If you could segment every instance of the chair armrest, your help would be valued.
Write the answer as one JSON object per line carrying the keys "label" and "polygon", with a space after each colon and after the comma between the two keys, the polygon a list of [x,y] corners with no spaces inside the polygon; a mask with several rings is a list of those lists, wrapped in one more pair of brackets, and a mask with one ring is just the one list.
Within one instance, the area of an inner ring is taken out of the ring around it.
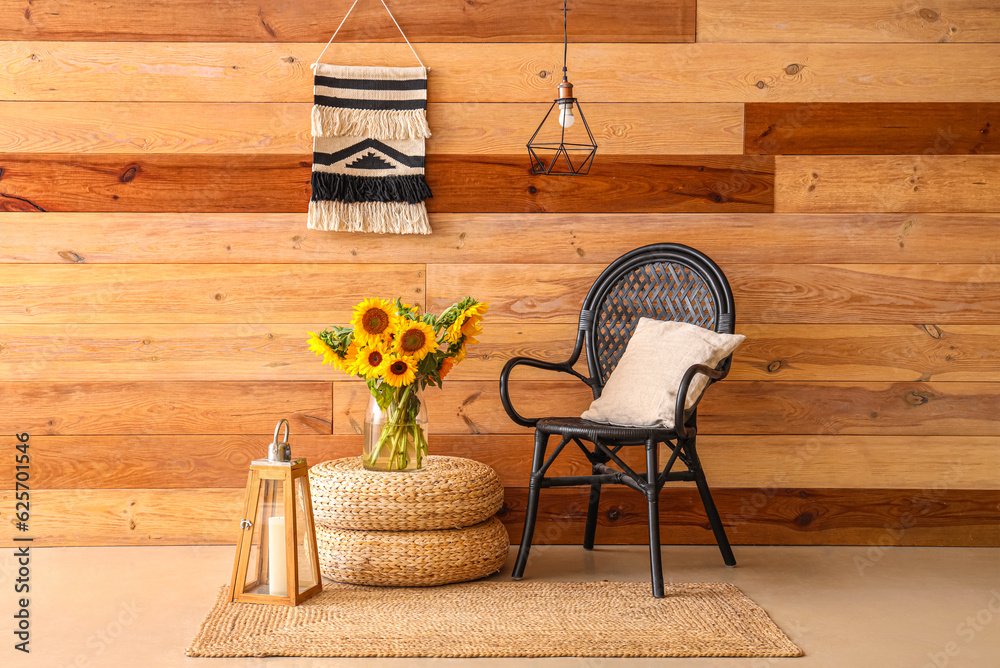
{"label": "chair armrest", "polygon": [[509,377],[513,369],[520,365],[528,366],[545,370],[570,374],[578,378],[590,387],[591,381],[573,369],[572,359],[561,363],[553,363],[525,357],[517,357],[509,360],[505,365],[500,376],[500,396],[505,411],[514,422],[524,427],[534,427],[540,418],[526,418],[517,413],[512,405],[509,394]]}
{"label": "chair armrest", "polygon": [[711,380],[709,384],[727,377],[730,366],[724,360],[720,365],[723,369],[714,369],[702,364],[693,365],[687,369],[680,383],[675,406],[675,417],[674,428],[680,438],[686,438],[690,437],[686,424],[686,420],[695,409],[701,399],[701,395],[689,411],[685,407],[690,384],[697,374],[708,376]]}

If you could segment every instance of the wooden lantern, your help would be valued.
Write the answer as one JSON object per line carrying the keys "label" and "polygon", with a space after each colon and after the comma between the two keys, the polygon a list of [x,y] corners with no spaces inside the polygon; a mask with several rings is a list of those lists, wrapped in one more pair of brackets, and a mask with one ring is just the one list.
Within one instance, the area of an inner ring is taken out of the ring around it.
{"label": "wooden lantern", "polygon": [[[229,601],[295,606],[322,590],[322,586],[306,462],[304,458],[292,459],[288,441],[288,421],[283,419],[277,425],[267,458],[253,461],[250,468],[229,596]],[[284,440],[277,439],[283,424]]]}

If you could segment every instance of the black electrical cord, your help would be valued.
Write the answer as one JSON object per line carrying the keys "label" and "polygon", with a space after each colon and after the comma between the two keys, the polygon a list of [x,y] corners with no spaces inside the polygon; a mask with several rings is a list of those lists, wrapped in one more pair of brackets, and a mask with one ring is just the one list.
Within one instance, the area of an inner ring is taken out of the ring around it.
{"label": "black electrical cord", "polygon": [[567,65],[568,43],[568,37],[567,22],[568,10],[567,8],[568,0],[564,0],[564,67],[563,65],[564,80],[567,80]]}

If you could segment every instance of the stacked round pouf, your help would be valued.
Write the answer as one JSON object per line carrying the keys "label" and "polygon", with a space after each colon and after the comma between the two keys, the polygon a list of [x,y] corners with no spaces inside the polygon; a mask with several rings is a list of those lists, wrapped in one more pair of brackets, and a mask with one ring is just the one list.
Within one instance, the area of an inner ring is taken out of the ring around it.
{"label": "stacked round pouf", "polygon": [[506,559],[510,543],[506,529],[495,516],[503,503],[503,488],[495,472],[488,465],[458,457],[430,456],[424,469],[413,472],[380,472],[363,469],[360,457],[331,460],[310,468],[309,477],[322,575],[342,583],[389,586],[431,586],[477,579],[499,571]]}

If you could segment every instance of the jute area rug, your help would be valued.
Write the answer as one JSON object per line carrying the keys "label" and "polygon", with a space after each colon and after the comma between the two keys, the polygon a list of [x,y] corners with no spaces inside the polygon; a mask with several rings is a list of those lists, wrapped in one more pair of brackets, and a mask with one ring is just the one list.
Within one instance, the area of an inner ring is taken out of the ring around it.
{"label": "jute area rug", "polygon": [[326,583],[323,592],[295,608],[226,602],[227,588],[223,586],[218,599],[186,653],[190,656],[211,657],[285,656],[326,657],[791,657],[803,654],[768,617],[766,613],[735,586],[722,583],[667,584],[665,599],[653,599],[648,583],[593,582],[589,583],[475,582],[428,588],[386,588]]}

